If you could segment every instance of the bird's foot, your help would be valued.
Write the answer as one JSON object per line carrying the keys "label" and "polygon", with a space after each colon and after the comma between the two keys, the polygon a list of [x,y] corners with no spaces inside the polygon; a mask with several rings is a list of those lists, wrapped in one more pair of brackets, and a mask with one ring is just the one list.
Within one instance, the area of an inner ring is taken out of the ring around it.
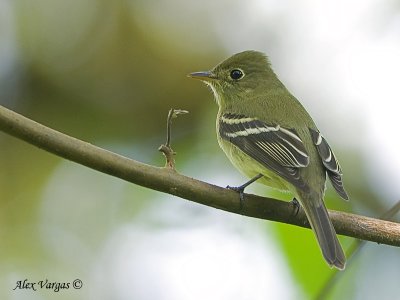
{"label": "bird's foot", "polygon": [[228,185],[226,188],[230,189],[239,193],[240,203],[240,211],[242,211],[244,200],[244,191],[246,187],[247,187],[254,182],[259,179],[263,176],[262,174],[258,174],[258,175],[254,177],[248,181],[241,185],[237,187],[232,187]]}
{"label": "bird's foot", "polygon": [[227,185],[229,186],[225,187],[231,190],[235,191],[239,193],[240,205],[240,210],[241,212],[243,208],[244,198],[244,189],[246,188],[242,186],[244,185],[242,185],[238,187],[234,187]]}

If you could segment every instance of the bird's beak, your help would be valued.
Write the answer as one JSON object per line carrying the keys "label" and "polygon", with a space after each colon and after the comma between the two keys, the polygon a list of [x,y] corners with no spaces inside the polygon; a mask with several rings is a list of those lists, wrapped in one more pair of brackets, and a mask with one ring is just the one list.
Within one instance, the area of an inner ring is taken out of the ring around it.
{"label": "bird's beak", "polygon": [[202,71],[200,72],[194,72],[187,75],[187,76],[192,78],[197,79],[204,81],[211,81],[216,79],[215,73],[214,75],[211,71]]}

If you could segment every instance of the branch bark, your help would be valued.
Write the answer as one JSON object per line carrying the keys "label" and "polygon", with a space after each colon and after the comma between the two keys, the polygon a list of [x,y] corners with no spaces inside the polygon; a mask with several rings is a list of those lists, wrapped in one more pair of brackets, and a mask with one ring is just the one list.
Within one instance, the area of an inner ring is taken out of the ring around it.
{"label": "branch bark", "polygon": [[[230,212],[247,216],[290,224],[303,227],[310,227],[304,212],[301,208],[297,214],[297,207],[289,202],[249,194],[245,194],[245,200],[241,209],[238,195],[236,192],[194,179],[180,174],[170,168],[162,168],[148,165],[119,155],[54,130],[38,123],[1,106],[0,107],[0,130],[13,136],[54,154],[77,163],[99,171],[148,188],[180,197],[198,203]],[[337,233],[359,239],[400,247],[400,223],[391,222],[348,213],[329,210],[330,216]]]}

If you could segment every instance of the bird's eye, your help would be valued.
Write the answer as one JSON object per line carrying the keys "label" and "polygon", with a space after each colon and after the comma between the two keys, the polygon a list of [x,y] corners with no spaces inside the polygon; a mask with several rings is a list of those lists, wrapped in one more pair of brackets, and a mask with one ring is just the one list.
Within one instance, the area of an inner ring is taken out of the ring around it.
{"label": "bird's eye", "polygon": [[238,69],[235,69],[230,72],[230,77],[235,80],[239,80],[239,79],[243,78],[244,74],[243,71],[242,71]]}

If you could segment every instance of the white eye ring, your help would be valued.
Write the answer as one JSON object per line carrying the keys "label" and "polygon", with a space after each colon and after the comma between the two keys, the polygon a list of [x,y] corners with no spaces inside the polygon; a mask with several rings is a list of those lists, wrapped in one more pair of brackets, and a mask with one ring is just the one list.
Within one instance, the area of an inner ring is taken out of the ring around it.
{"label": "white eye ring", "polygon": [[243,71],[240,69],[237,68],[230,71],[230,78],[234,80],[238,80],[242,79],[245,75]]}

